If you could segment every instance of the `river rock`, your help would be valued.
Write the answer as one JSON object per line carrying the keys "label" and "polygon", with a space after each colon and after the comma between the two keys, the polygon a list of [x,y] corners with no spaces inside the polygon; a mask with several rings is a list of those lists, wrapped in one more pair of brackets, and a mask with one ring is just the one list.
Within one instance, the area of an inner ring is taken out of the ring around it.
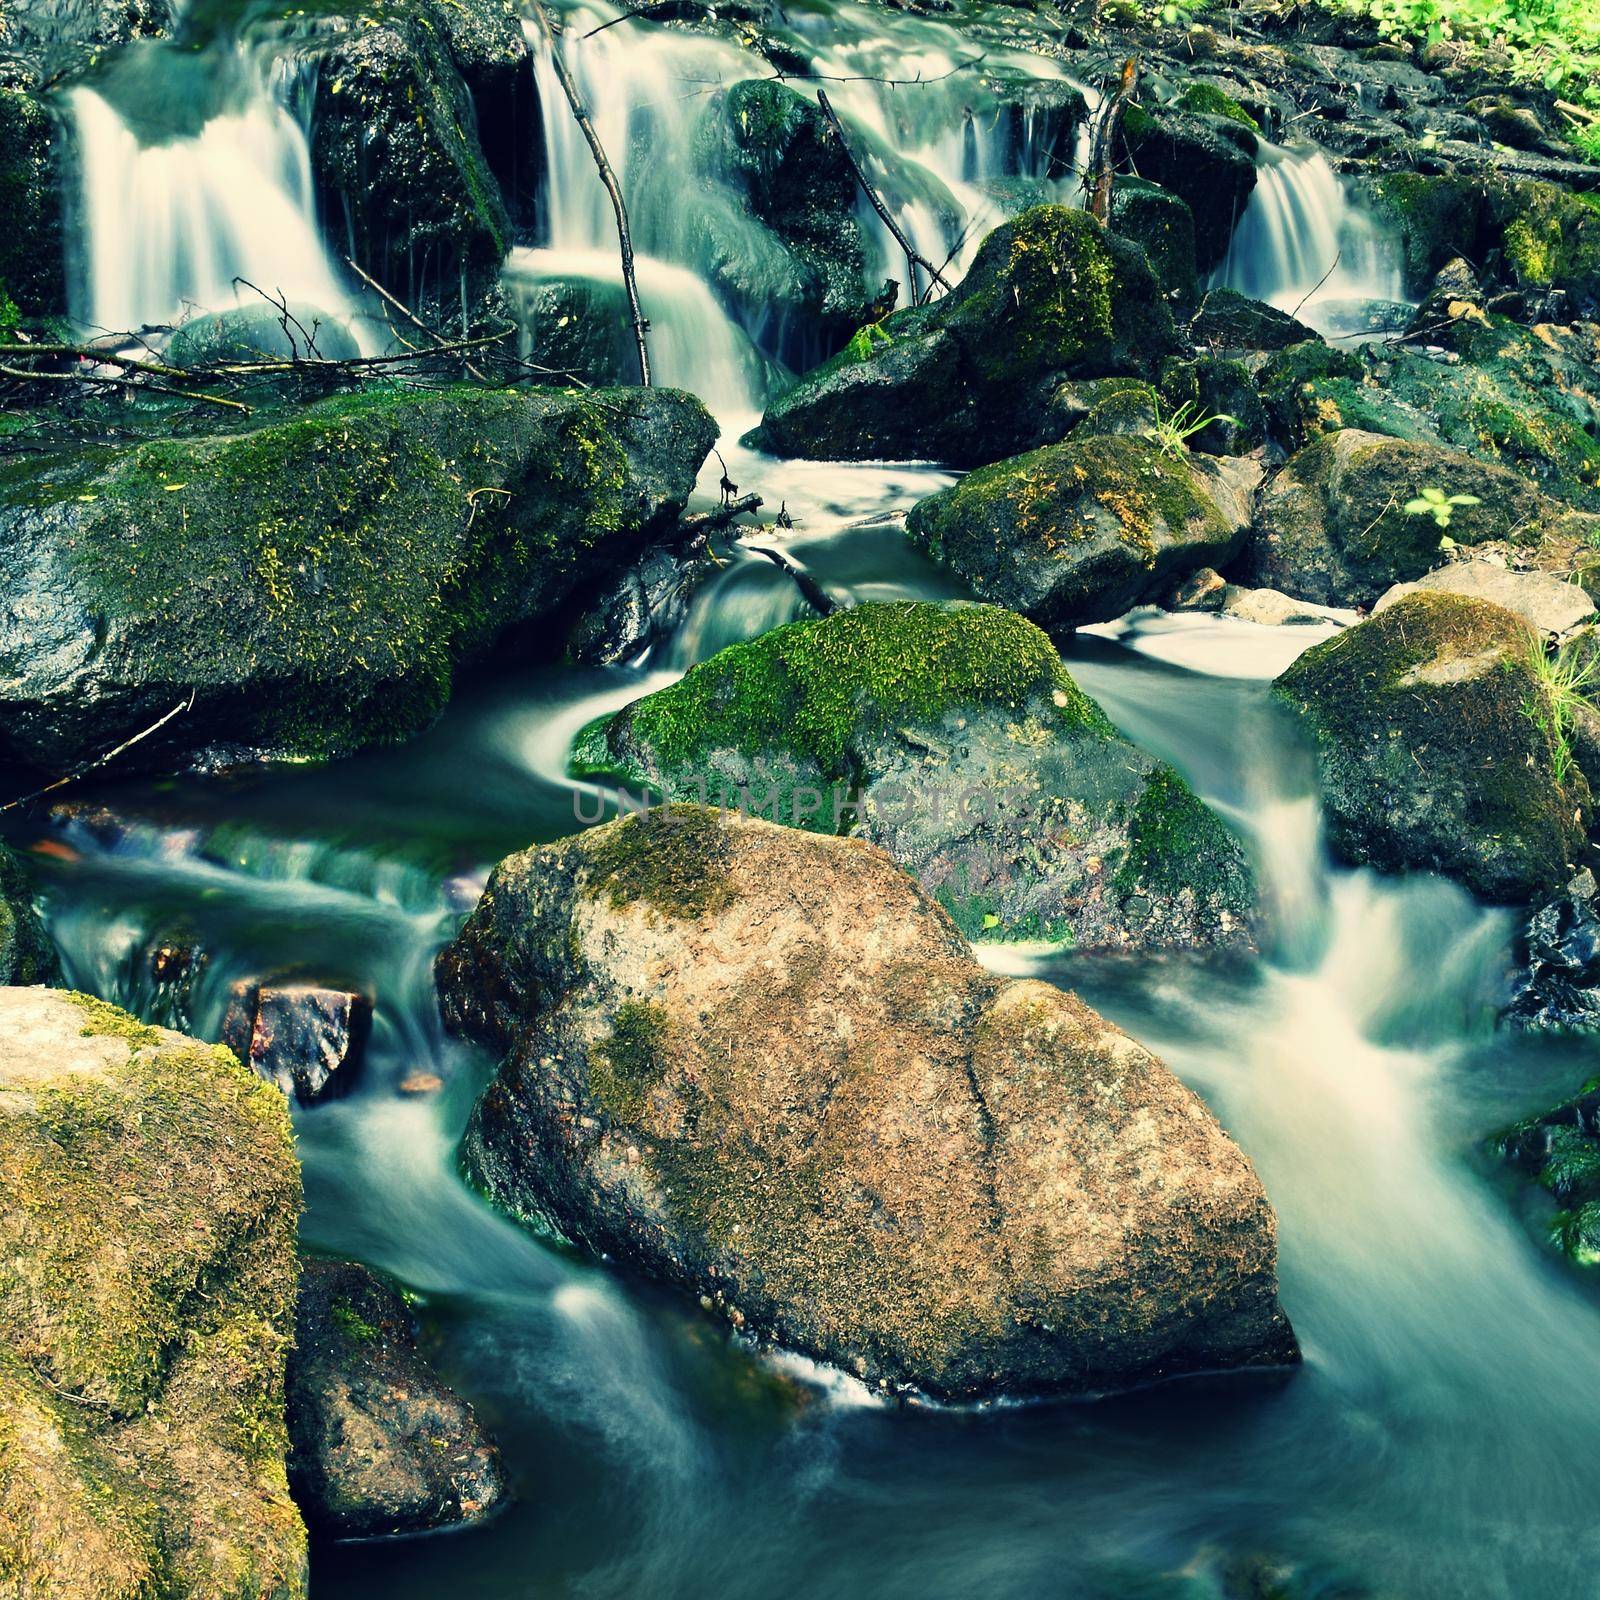
{"label": "river rock", "polygon": [[1206,290],[1189,325],[1189,334],[1195,346],[1216,351],[1264,351],[1277,350],[1308,341],[1320,342],[1320,335],[1288,313],[1226,287],[1214,287]]}
{"label": "river rock", "polygon": [[[737,82],[716,98],[702,127],[706,158],[740,203],[733,214],[724,214],[711,198],[698,222],[708,228],[714,244],[712,272],[717,283],[740,305],[747,326],[770,329],[763,342],[779,357],[815,360],[819,351],[836,349],[869,317],[866,242],[856,213],[858,186],[848,156],[818,107],[782,82],[766,79]],[[777,327],[797,313],[799,326],[791,330]]]}
{"label": "river rock", "polygon": [[486,291],[510,245],[512,230],[505,200],[481,146],[473,98],[452,57],[448,39],[428,13],[395,10],[380,21],[367,18],[332,36],[320,49],[310,149],[323,210],[340,219],[350,255],[377,280],[426,316],[457,325],[466,313],[461,301]]}
{"label": "river rock", "polygon": [[1086,213],[1058,206],[1037,206],[1001,225],[983,242],[970,270],[953,292],[926,307],[908,307],[883,321],[880,334],[809,373],[769,406],[751,442],[776,454],[822,459],[935,458],[970,467],[1061,437],[1082,415],[1081,408],[1054,403],[1064,380],[1118,375],[1153,376],[1177,340],[1159,285],[1141,249],[1101,229]]}
{"label": "river rock", "polygon": [[140,1023],[109,1005],[57,991],[11,987],[0,994],[0,1589],[40,1600],[218,1600],[298,1600],[306,1591],[305,1533],[285,1480],[284,1367],[293,1329],[300,1180],[283,1101],[222,1050]]}
{"label": "river rock", "polygon": [[959,574],[979,597],[1021,612],[1052,632],[1117,618],[1138,604],[1159,599],[1184,575],[1201,567],[1222,567],[1238,553],[1252,518],[1252,492],[1262,472],[1255,461],[1166,453],[1147,438],[1127,437],[1074,438],[977,471],[918,503],[908,516],[907,534],[937,562]]}
{"label": "river rock", "polygon": [[[1345,429],[1302,448],[1261,493],[1255,528],[1239,574],[1252,584],[1271,587],[1323,605],[1370,605],[1396,582],[1415,581],[1437,565],[1444,533],[1460,546],[1504,538],[1513,532],[1554,525],[1561,512],[1523,478],[1503,468],[1433,445]],[[1449,524],[1442,529],[1431,514],[1406,511],[1407,504],[1429,486],[1449,495],[1472,495],[1479,503],[1451,507]]]}
{"label": "river rock", "polygon": [[924,885],[970,939],[1044,939],[1099,949],[1144,949],[1245,944],[1250,938],[1254,891],[1240,844],[1172,769],[1118,736],[1100,708],[1077,688],[1047,637],[1024,619],[994,607],[865,603],[823,619],[795,623],[719,652],[680,680],[586,729],[573,760],[575,772],[760,815],[818,832],[852,834],[881,845]]}
{"label": "river rock", "polygon": [[129,756],[152,763],[207,751],[331,755],[403,737],[426,724],[446,703],[457,666],[486,652],[512,629],[538,623],[674,525],[716,431],[698,401],[669,389],[567,392],[460,387],[432,391],[380,390],[327,400],[248,432],[158,441],[29,459],[0,510],[0,611],[14,620],[0,641],[0,758],[64,769],[113,749],[177,707],[186,709]]}
{"label": "river rock", "polygon": [[501,862],[478,908],[438,965],[447,1020],[507,1054],[468,1129],[467,1161],[492,1198],[520,1215],[541,1217],[574,1242],[686,1287],[747,1332],[889,1385],[962,1402],[1008,1394],[1095,1393],[1173,1373],[1293,1361],[1295,1340],[1276,1302],[1274,1217],[1250,1164],[1202,1105],[1157,1059],[1068,994],[1039,982],[1003,982],[984,973],[945,914],[876,847],[691,807],[617,822]]}
{"label": "river rock", "polygon": [[24,865],[10,849],[0,842],[0,985],[25,985],[51,982],[56,977],[58,968],[55,952],[34,909],[32,884]]}
{"label": "river rock", "polygon": [[316,358],[339,361],[360,356],[360,350],[348,329],[331,313],[316,307],[290,302],[281,311],[274,305],[259,304],[197,314],[175,331],[164,357],[173,366],[188,367],[217,363]]}
{"label": "river rock", "polygon": [[1504,1157],[1535,1178],[1561,1209],[1553,1217],[1550,1232],[1553,1243],[1579,1263],[1591,1266],[1600,1261],[1600,1084],[1590,1081],[1569,1101],[1523,1122],[1502,1134],[1497,1142]]}
{"label": "river rock", "polygon": [[1111,210],[1112,230],[1141,245],[1164,291],[1176,306],[1193,307],[1199,297],[1195,217],[1189,205],[1174,192],[1136,177],[1120,177],[1114,186]]}
{"label": "river rock", "polygon": [[1513,979],[1512,996],[1503,1013],[1506,1020],[1528,1029],[1600,1029],[1600,901],[1592,869],[1580,870],[1559,896],[1537,910],[1529,920],[1522,938],[1522,963]]}
{"label": "river rock", "polygon": [[1372,608],[1375,615],[1408,594],[1420,591],[1451,593],[1490,601],[1520,616],[1541,633],[1560,640],[1595,617],[1595,603],[1580,585],[1543,571],[1516,571],[1488,561],[1466,560],[1451,563],[1424,575],[1413,583],[1397,584],[1385,592]]}
{"label": "river rock", "polygon": [[303,1263],[294,1348],[287,1373],[288,1476],[297,1503],[313,1531],[341,1539],[383,1537],[457,1525],[481,1519],[504,1497],[506,1483],[498,1451],[465,1402],[444,1385],[417,1351],[414,1320],[399,1292],[365,1267],[344,1261],[307,1260]]}
{"label": "river rock", "polygon": [[302,1105],[346,1090],[359,1066],[371,1026],[373,1005],[365,996],[351,991],[301,984],[257,985],[246,982],[234,986],[223,1022],[222,1041],[256,1074]]}
{"label": "river rock", "polygon": [[1565,759],[1548,687],[1532,663],[1543,641],[1521,618],[1489,602],[1440,592],[1420,591],[1396,601],[1377,616],[1304,653],[1274,684],[1274,694],[1303,717],[1316,741],[1329,842],[1344,859],[1386,871],[1433,870],[1455,877],[1489,900],[1517,902],[1552,893],[1570,878],[1591,806],[1588,784],[1574,762]]}
{"label": "river rock", "polygon": [[0,87],[0,197],[4,226],[0,230],[0,325],[5,325],[7,300],[23,317],[36,318],[61,314],[66,310],[66,248],[63,221],[63,201],[58,179],[59,156],[55,121],[41,99],[20,87]]}

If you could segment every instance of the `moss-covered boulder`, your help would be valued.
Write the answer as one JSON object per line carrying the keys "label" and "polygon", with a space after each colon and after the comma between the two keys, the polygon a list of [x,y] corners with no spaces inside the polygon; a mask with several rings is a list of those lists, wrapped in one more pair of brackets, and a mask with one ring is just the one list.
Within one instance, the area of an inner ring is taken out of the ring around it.
{"label": "moss-covered boulder", "polygon": [[574,770],[671,796],[755,813],[792,826],[870,839],[916,876],[971,939],[1047,939],[1089,948],[1148,949],[1246,943],[1252,930],[1253,884],[1239,843],[1171,769],[1118,736],[1098,706],[1076,687],[1046,635],[1022,618],[995,607],[871,603],[787,627],[719,652],[680,680],[584,731]]}
{"label": "moss-covered boulder", "polygon": [[1111,225],[1114,231],[1143,247],[1164,291],[1175,305],[1192,308],[1199,296],[1195,216],[1182,198],[1157,184],[1131,177],[1118,179],[1112,196]]}
{"label": "moss-covered boulder", "polygon": [[23,864],[9,848],[0,842],[0,985],[26,985],[50,982],[57,976],[58,965],[54,950],[33,907],[32,885]]}
{"label": "moss-covered boulder", "polygon": [[1189,571],[1225,565],[1239,550],[1250,522],[1253,490],[1261,477],[1257,463],[1164,452],[1148,438],[1125,435],[1071,439],[971,473],[957,484],[918,503],[908,517],[907,532],[935,561],[959,574],[979,597],[1021,612],[1052,632],[1116,618],[1136,605],[1159,598]]}
{"label": "moss-covered boulder", "polygon": [[1260,373],[1263,395],[1278,440],[1290,448],[1344,427],[1451,447],[1514,470],[1577,507],[1600,509],[1600,333],[1591,325],[1525,327],[1498,316],[1475,316],[1428,327],[1428,342],[1447,346],[1451,358],[1442,360],[1413,348],[1352,352],[1301,344],[1272,357]]}
{"label": "moss-covered boulder", "polygon": [[1537,291],[1559,290],[1567,295],[1574,311],[1589,318],[1600,314],[1600,198],[1592,194],[1577,194],[1554,184],[1526,181],[1499,184],[1490,188],[1486,202],[1488,221],[1497,234],[1507,276],[1521,289]]}
{"label": "moss-covered boulder", "polygon": [[0,1591],[47,1600],[219,1600],[291,1600],[305,1593],[305,1534],[285,1480],[284,1368],[293,1330],[300,1179],[283,1099],[220,1049],[141,1024],[101,1002],[46,989],[0,988]]}
{"label": "moss-covered boulder", "polygon": [[334,36],[321,52],[313,117],[311,158],[325,212],[338,220],[349,254],[389,290],[451,325],[463,316],[463,292],[473,299],[490,285],[512,239],[507,205],[481,146],[472,96],[458,71],[447,40],[429,12],[393,13],[377,24],[355,26]]}
{"label": "moss-covered boulder", "polygon": [[984,973],[944,912],[876,847],[691,807],[624,820],[504,860],[438,971],[447,1019],[505,1055],[466,1137],[467,1162],[492,1198],[518,1215],[542,1219],[577,1244],[684,1287],[749,1334],[839,1365],[871,1382],[965,1402],[1006,1394],[1099,1393],[1166,1374],[1293,1361],[1294,1338],[1276,1303],[1274,1218],[1253,1170],[1198,1099],[1155,1058],[1070,995],[1040,982],[1005,983]]}
{"label": "moss-covered boulder", "polygon": [[0,338],[8,335],[19,315],[38,317],[64,312],[66,300],[63,206],[56,182],[55,126],[40,99],[20,88],[0,88]]}
{"label": "moss-covered boulder", "polygon": [[1195,347],[1221,353],[1279,350],[1308,341],[1320,341],[1320,335],[1288,313],[1227,287],[1207,288],[1188,326],[1189,336]]}
{"label": "moss-covered boulder", "polygon": [[1329,841],[1343,859],[1387,871],[1431,870],[1449,874],[1490,900],[1517,902],[1553,892],[1570,878],[1591,804],[1588,787],[1573,761],[1549,685],[1539,669],[1544,643],[1523,620],[1491,603],[1443,593],[1418,592],[1304,654],[1274,685],[1274,695],[1300,713],[1315,737]]}
{"label": "moss-covered boulder", "polygon": [[460,1525],[485,1516],[505,1495],[505,1478],[499,1455],[466,1402],[443,1385],[416,1347],[415,1321],[399,1291],[364,1267],[348,1261],[309,1260],[304,1263],[287,1384],[288,1472],[295,1499],[313,1530],[340,1539],[382,1537]]}
{"label": "moss-covered boulder", "polygon": [[503,282],[528,357],[553,376],[547,382],[573,381],[595,387],[637,381],[639,373],[637,346],[623,283],[603,278],[532,276],[516,272],[517,255],[513,255]]}
{"label": "moss-covered boulder", "polygon": [[1455,258],[1477,259],[1484,190],[1481,181],[1453,173],[1436,174],[1404,170],[1356,181],[1356,190],[1367,209],[1385,225],[1400,247],[1408,291],[1418,293],[1439,270]]}
{"label": "moss-covered boulder", "polygon": [[[1254,532],[1243,564],[1244,580],[1322,604],[1367,605],[1395,583],[1416,580],[1440,563],[1443,536],[1465,546],[1524,534],[1536,542],[1540,528],[1557,524],[1563,512],[1523,478],[1506,469],[1439,446],[1347,429],[1327,436],[1300,450],[1261,493]],[[1442,525],[1433,511],[1408,508],[1429,490],[1458,501],[1447,508],[1448,522]]]}
{"label": "moss-covered boulder", "polygon": [[197,314],[179,327],[168,344],[164,359],[173,366],[192,367],[218,363],[318,359],[337,361],[358,357],[361,352],[349,330],[336,316],[318,307],[290,302],[285,312],[272,305],[253,305]]}
{"label": "moss-covered boulder", "polygon": [[727,248],[716,253],[713,270],[717,282],[741,305],[751,326],[780,314],[798,314],[822,348],[836,348],[868,317],[867,248],[856,212],[857,187],[847,154],[817,106],[780,81],[766,79],[737,82],[714,100],[701,131],[706,160],[742,201],[746,220],[753,219],[767,237],[751,242],[745,228],[710,229],[713,241],[726,236]]}
{"label": "moss-covered boulder", "polygon": [[752,442],[775,453],[822,459],[935,458],[971,466],[1061,437],[1082,413],[1056,400],[1064,380],[1119,375],[1152,376],[1175,347],[1175,332],[1158,283],[1141,248],[1099,228],[1085,212],[1042,205],[1026,211],[989,234],[967,275],[952,293],[927,307],[909,307],[805,377],[769,407]]}
{"label": "moss-covered boulder", "polygon": [[1120,123],[1122,138],[1137,173],[1180,197],[1190,209],[1194,223],[1198,270],[1207,273],[1225,258],[1234,228],[1256,183],[1256,131],[1233,115],[1191,111],[1179,106],[1151,107],[1129,106]]}
{"label": "moss-covered boulder", "polygon": [[327,400],[248,432],[173,439],[30,460],[10,470],[0,517],[0,611],[16,620],[0,640],[0,757],[60,769],[113,748],[177,707],[186,708],[135,753],[152,762],[210,749],[324,756],[402,737],[426,724],[445,705],[456,669],[518,627],[546,617],[675,522],[715,432],[698,401],[670,390],[534,391],[460,387],[429,391],[377,390]]}

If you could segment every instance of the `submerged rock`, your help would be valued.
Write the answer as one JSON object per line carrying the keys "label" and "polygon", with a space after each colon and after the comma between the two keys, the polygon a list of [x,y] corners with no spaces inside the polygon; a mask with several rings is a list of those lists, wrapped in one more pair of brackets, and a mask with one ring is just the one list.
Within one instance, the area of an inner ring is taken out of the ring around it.
{"label": "submerged rock", "polygon": [[[1240,574],[1250,582],[1322,604],[1370,604],[1395,583],[1417,580],[1440,563],[1442,534],[1460,545],[1471,545],[1521,532],[1536,542],[1539,528],[1554,525],[1562,512],[1522,478],[1508,470],[1438,446],[1346,429],[1323,438],[1299,451],[1261,493],[1254,532]],[[1454,503],[1444,528],[1430,512],[1406,509],[1430,487],[1445,496],[1471,496],[1476,503]]]}
{"label": "submerged rock", "polygon": [[399,1292],[367,1269],[352,1262],[308,1260],[303,1263],[294,1348],[287,1373],[288,1476],[297,1503],[313,1531],[342,1539],[382,1537],[456,1525],[480,1519],[503,1498],[506,1486],[499,1453],[465,1402],[443,1385],[416,1349],[414,1321]]}
{"label": "submerged rock", "polygon": [[1064,379],[1130,374],[1152,377],[1176,343],[1170,315],[1142,249],[1101,229],[1085,212],[1041,205],[1020,214],[988,235],[966,276],[952,293],[926,307],[910,307],[885,319],[878,334],[814,370],[770,405],[751,441],[773,453],[823,459],[935,458],[972,466],[1061,437],[1081,416],[1082,410],[1054,403]]}
{"label": "submerged rock", "polygon": [[1140,603],[1156,600],[1191,570],[1225,565],[1240,549],[1252,516],[1252,493],[1262,473],[1255,462],[1165,452],[1146,437],[1074,438],[977,471],[914,506],[906,531],[934,560],[958,573],[980,598],[1018,610],[1052,632],[1114,619]]}
{"label": "submerged rock", "polygon": [[284,1366],[293,1331],[300,1179],[283,1102],[221,1049],[150,1027],[103,1003],[46,989],[0,989],[0,1587],[44,1600],[139,1600],[157,1594],[179,1600],[296,1600],[305,1593],[305,1535],[285,1480]]}
{"label": "submerged rock", "polygon": [[1543,655],[1543,641],[1520,617],[1485,601],[1423,590],[1395,602],[1379,615],[1308,651],[1276,681],[1273,693],[1302,716],[1315,736],[1330,844],[1344,859],[1388,871],[1433,870],[1455,877],[1489,900],[1519,902],[1554,891],[1570,877],[1591,805],[1588,785],[1570,757],[1547,683],[1535,664]]}
{"label": "submerged rock", "polygon": [[1240,844],[1172,769],[1118,736],[1098,706],[1076,687],[1046,636],[1023,619],[993,607],[868,603],[817,621],[798,622],[717,653],[682,679],[586,729],[574,757],[574,770],[823,832],[850,833],[881,845],[942,904],[968,938],[1063,940],[1084,948],[1149,949],[1246,943],[1250,940],[1254,890]]}
{"label": "submerged rock", "polygon": [[0,985],[25,985],[52,982],[58,974],[58,964],[55,952],[34,909],[32,885],[23,863],[4,843],[0,843]]}
{"label": "submerged rock", "polygon": [[222,1040],[253,1072],[302,1105],[346,1090],[360,1063],[371,1027],[372,1004],[365,996],[350,991],[300,984],[268,985],[236,984],[223,1023]]}
{"label": "submerged rock", "polygon": [[636,816],[502,861],[472,918],[438,964],[447,1019],[507,1054],[468,1131],[467,1158],[491,1197],[518,1214],[541,1216],[571,1240],[684,1286],[750,1333],[842,1366],[872,1382],[966,1402],[1003,1394],[1094,1393],[1177,1373],[1295,1360],[1294,1338],[1276,1302],[1274,1218],[1253,1169],[1200,1102],[1158,1060],[1068,994],[1038,982],[1002,982],[982,972],[946,915],[876,847],[687,807],[650,821]]}
{"label": "submerged rock", "polygon": [[188,708],[132,754],[150,762],[208,751],[331,755],[404,737],[429,722],[447,702],[456,668],[490,649],[511,629],[546,619],[620,560],[635,555],[675,522],[715,433],[700,403],[673,390],[507,391],[462,386],[432,391],[380,390],[327,400],[246,433],[158,441],[34,460],[13,470],[0,520],[0,609],[16,620],[0,643],[0,758],[63,769],[115,747],[177,707]]}

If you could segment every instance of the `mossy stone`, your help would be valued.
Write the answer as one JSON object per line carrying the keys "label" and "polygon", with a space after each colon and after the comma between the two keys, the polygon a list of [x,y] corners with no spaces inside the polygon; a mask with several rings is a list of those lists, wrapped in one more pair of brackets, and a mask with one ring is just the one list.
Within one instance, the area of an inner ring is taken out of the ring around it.
{"label": "mossy stone", "polygon": [[26,985],[52,982],[58,973],[58,963],[55,952],[33,907],[32,885],[22,862],[4,843],[0,843],[0,985]]}
{"label": "mossy stone", "polygon": [[0,336],[8,336],[18,314],[34,318],[61,314],[66,307],[65,252],[61,197],[57,189],[54,121],[42,101],[22,88],[0,88]]}

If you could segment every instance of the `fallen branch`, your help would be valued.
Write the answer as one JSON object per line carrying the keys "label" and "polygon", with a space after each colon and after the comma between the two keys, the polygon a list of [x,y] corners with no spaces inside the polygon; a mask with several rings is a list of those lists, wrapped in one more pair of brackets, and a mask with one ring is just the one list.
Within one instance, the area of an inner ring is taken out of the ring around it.
{"label": "fallen branch", "polygon": [[[126,388],[132,386],[127,380],[82,373],[39,373],[13,367],[9,363],[15,359],[37,359],[42,357],[71,358],[115,368],[122,372],[189,382],[195,381],[195,373],[158,362],[140,360],[97,350],[91,347],[65,344],[0,344],[0,356],[7,363],[0,367],[0,375],[20,380],[115,383]],[[144,386],[248,414],[251,408],[239,401],[202,392],[181,391],[156,384]]]}
{"label": "fallen branch", "polygon": [[81,384],[98,384],[138,391],[160,393],[188,400],[197,400],[249,414],[252,408],[242,402],[201,392],[188,391],[151,381],[144,381],[126,376],[64,372],[38,372],[0,364],[0,376],[18,381]]}
{"label": "fallen branch", "polygon": [[771,561],[790,577],[807,603],[822,616],[828,616],[838,609],[837,604],[805,570],[783,552],[770,546],[750,544],[748,548]]}
{"label": "fallen branch", "polygon": [[0,814],[21,808],[46,795],[57,791],[77,781],[88,774],[103,767],[193,707],[196,694],[192,690],[188,700],[175,706],[155,722],[108,752],[33,792],[0,805]]}
{"label": "fallen branch", "polygon": [[[407,306],[364,270],[351,258],[346,256],[346,262],[353,272],[388,305],[397,310],[416,328],[433,341],[436,348],[444,348],[448,343],[442,336],[424,322]],[[469,362],[463,360],[463,366],[467,372],[480,381],[486,381],[484,374]]]}
{"label": "fallen branch", "polygon": [[817,103],[839,141],[852,171],[868,201],[902,249],[907,259],[912,303],[921,303],[924,297],[917,290],[916,268],[921,265],[930,281],[927,297],[931,297],[932,287],[936,284],[948,291],[952,287],[941,271],[917,251],[909,239],[891,215],[854,155],[843,128],[824,91],[819,89],[817,93]]}
{"label": "fallen branch", "polygon": [[533,11],[549,43],[554,71],[593,156],[601,179],[611,200],[618,234],[624,283],[637,347],[641,385],[651,386],[651,378],[646,336],[649,326],[640,309],[634,263],[634,255],[626,207],[617,179],[561,53],[558,36],[540,0],[532,0]]}
{"label": "fallen branch", "polygon": [[711,511],[689,515],[682,518],[679,525],[680,535],[687,540],[700,537],[716,529],[726,526],[742,514],[754,512],[764,503],[760,494],[750,493],[738,498],[729,500]]}
{"label": "fallen branch", "polygon": [[1116,138],[1124,110],[1135,89],[1138,72],[1137,57],[1130,57],[1124,62],[1117,89],[1101,103],[1091,126],[1087,167],[1087,181],[1089,185],[1089,213],[1104,227],[1109,227],[1114,183]]}
{"label": "fallen branch", "polygon": [[1297,317],[1300,311],[1324,285],[1336,270],[1342,257],[1342,248],[1336,252],[1333,262],[1324,274],[1300,300],[1289,314],[1293,318]]}

